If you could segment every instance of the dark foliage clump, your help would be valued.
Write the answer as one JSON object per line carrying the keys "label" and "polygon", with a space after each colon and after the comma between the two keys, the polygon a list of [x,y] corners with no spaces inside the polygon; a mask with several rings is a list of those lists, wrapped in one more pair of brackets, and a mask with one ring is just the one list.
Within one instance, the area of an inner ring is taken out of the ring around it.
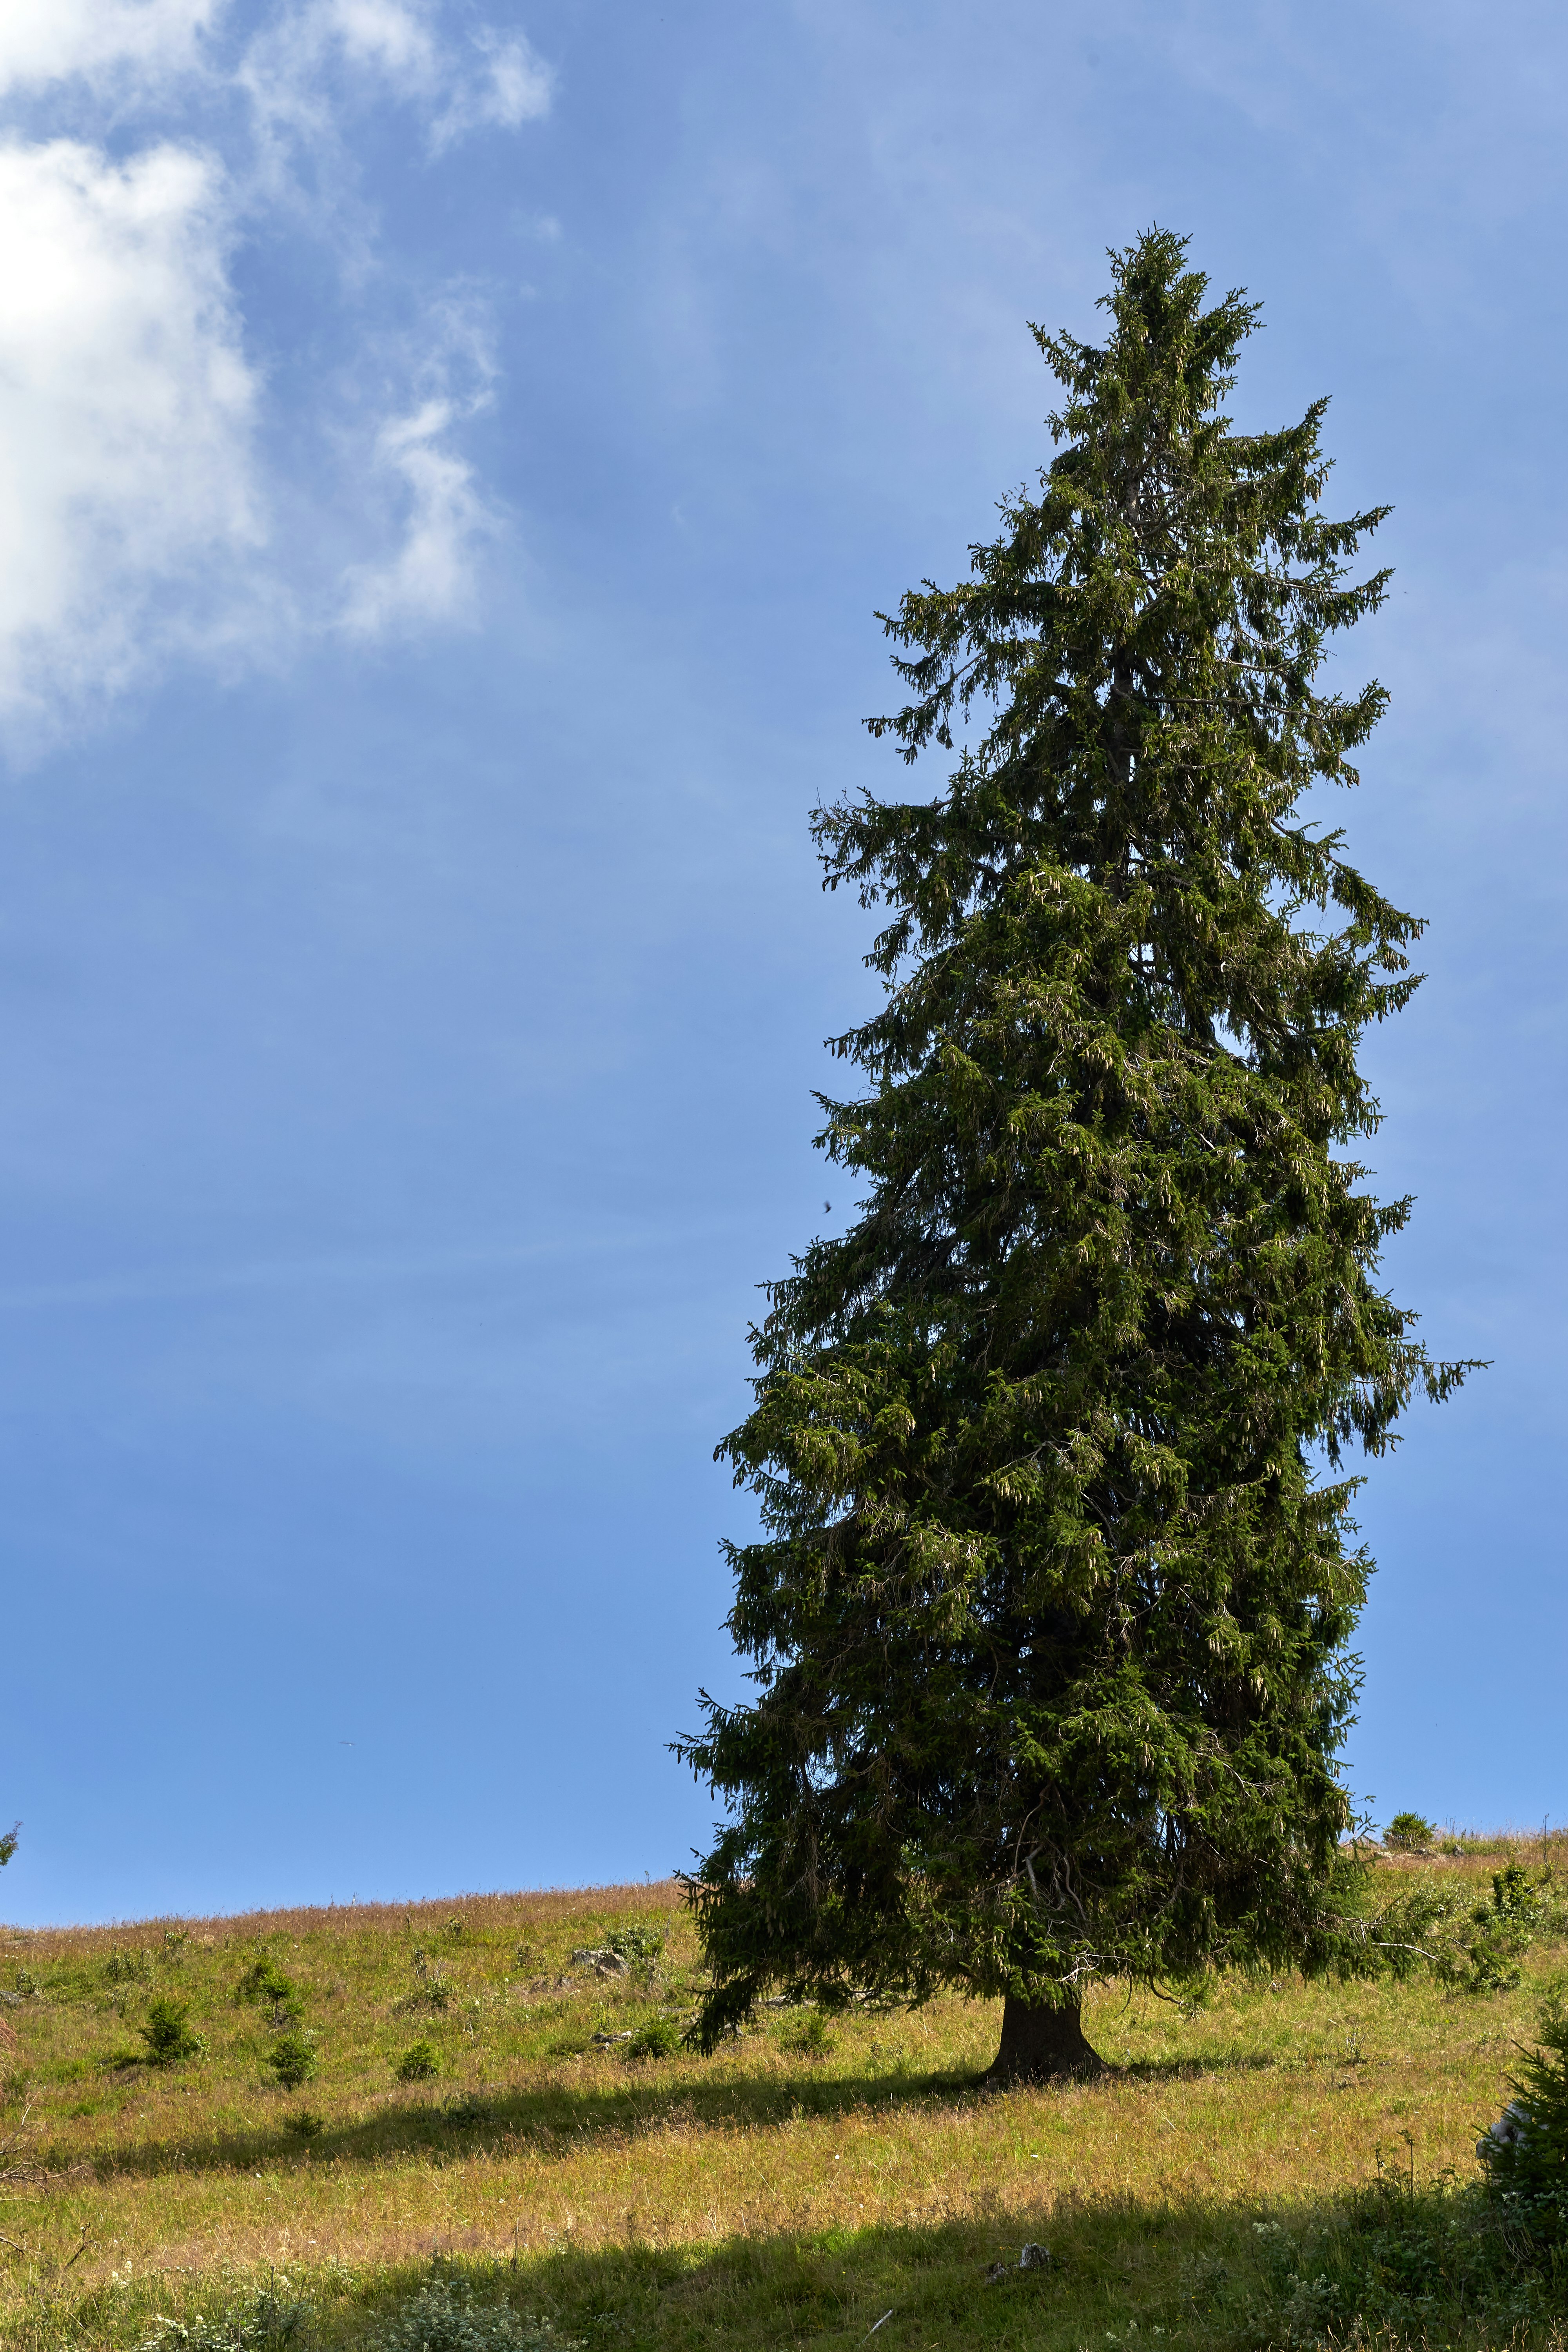
{"label": "dark foliage clump", "polygon": [[279,2084],[285,2089],[297,2089],[314,2077],[320,2069],[311,2037],[306,2033],[291,2032],[281,2034],[268,2053],[267,2064]]}
{"label": "dark foliage clump", "polygon": [[138,2030],[146,2047],[147,2063],[163,2067],[205,2055],[206,2043],[188,2024],[189,2003],[162,1995],[150,2002],[146,2021]]}
{"label": "dark foliage clump", "polygon": [[1509,2086],[1513,2095],[1502,2117],[1479,2142],[1477,2149],[1494,2197],[1505,2214],[1533,2241],[1568,2248],[1568,2011],[1554,2004],[1538,2025],[1538,2048],[1527,2054]]}

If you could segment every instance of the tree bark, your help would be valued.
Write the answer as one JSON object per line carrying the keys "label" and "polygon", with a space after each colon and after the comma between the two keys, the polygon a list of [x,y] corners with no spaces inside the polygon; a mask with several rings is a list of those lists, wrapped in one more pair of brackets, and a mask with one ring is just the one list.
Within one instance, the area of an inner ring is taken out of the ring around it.
{"label": "tree bark", "polygon": [[1079,2005],[1029,2004],[1011,1993],[1005,2000],[1001,2041],[997,2056],[983,2079],[989,2084],[1005,2087],[1095,2074],[1104,2071],[1104,2063],[1083,2036]]}

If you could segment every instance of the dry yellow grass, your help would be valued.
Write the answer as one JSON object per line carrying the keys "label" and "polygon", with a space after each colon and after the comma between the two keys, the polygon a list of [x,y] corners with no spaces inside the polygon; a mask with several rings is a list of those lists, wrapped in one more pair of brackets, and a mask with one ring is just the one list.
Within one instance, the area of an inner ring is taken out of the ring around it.
{"label": "dry yellow grass", "polygon": [[[22,2155],[33,2176],[11,2180],[0,2222],[0,2329],[8,2343],[63,2341],[64,2312],[94,2289],[101,2341],[134,2341],[138,2314],[173,2306],[217,2273],[367,2273],[441,2254],[534,2262],[656,2252],[687,2263],[741,2242],[795,2246],[879,2232],[981,2250],[1068,2234],[1091,2212],[1209,2214],[1319,2202],[1370,2176],[1378,2151],[1421,2175],[1468,2165],[1561,1950],[1538,1950],[1518,1991],[1485,2000],[1444,1993],[1426,1981],[1345,1987],[1227,1983],[1195,2013],[1143,1995],[1097,2000],[1088,2030],[1117,2074],[1093,2085],[983,2096],[973,2081],[995,2047],[996,2012],[952,1998],[919,2013],[833,2021],[826,2056],[795,2051],[799,2019],[784,2014],[714,2059],[633,2060],[590,2039],[690,2007],[697,1958],[675,1886],[658,1885],[20,1934],[0,1931],[0,1988],[16,1988],[6,2130],[28,2109]],[[302,2094],[280,2092],[264,2072],[275,2032],[263,2010],[234,1999],[242,1972],[265,1951],[294,1979],[322,2069]],[[183,1998],[210,2047],[204,2060],[167,2070],[120,2063],[155,1991]],[[569,1957],[616,1926],[666,1928],[660,1959],[626,1979],[597,1979]],[[397,2055],[421,2035],[440,2047],[441,2080],[399,2084]],[[1483,1889],[1495,1855],[1430,1864],[1474,1875]],[[289,2129],[302,2106],[321,2120],[309,2142]],[[108,1979],[116,1952],[151,1979]]]}

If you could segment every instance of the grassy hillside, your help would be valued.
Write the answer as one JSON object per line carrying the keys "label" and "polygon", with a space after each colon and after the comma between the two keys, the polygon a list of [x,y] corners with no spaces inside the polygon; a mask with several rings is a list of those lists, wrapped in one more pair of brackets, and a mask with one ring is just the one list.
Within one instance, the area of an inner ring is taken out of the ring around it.
{"label": "grassy hillside", "polygon": [[[1119,2349],[1319,2341],[1350,2333],[1357,2248],[1411,2273],[1396,2306],[1411,2341],[1423,2310],[1444,2342],[1553,2341],[1563,2282],[1537,2268],[1522,2274],[1515,2307],[1466,2289],[1464,2237],[1440,2177],[1474,2178],[1474,2147],[1565,1950],[1538,1934],[1518,1989],[1488,1996],[1442,1990],[1423,1974],[1403,1986],[1220,1982],[1205,2006],[1104,1996],[1087,2021],[1113,2076],[1058,2090],[985,2095],[975,2085],[998,2032],[995,2010],[951,1999],[918,2014],[827,2020],[789,2010],[711,2060],[657,2053],[693,2006],[697,1955],[673,1885],[655,1885],[0,1935],[0,2019],[9,2030],[0,2241],[0,2341],[27,2347],[179,2341],[159,2320],[242,2309],[259,2283],[309,2302],[308,2341],[373,2347],[421,2282],[458,2276],[588,2347],[860,2346],[879,2321],[878,2352],[983,2344]],[[171,2000],[206,2047],[176,2063],[150,2063],[144,2032]],[[1386,1868],[1450,1874],[1485,1893],[1501,1855],[1478,1851]],[[320,2069],[293,2090],[275,2079],[280,2048]],[[1423,2273],[1399,2236],[1445,2246]],[[1016,2268],[1026,2241],[1048,2246],[1049,2268]],[[617,1963],[573,1957],[617,1944]]]}

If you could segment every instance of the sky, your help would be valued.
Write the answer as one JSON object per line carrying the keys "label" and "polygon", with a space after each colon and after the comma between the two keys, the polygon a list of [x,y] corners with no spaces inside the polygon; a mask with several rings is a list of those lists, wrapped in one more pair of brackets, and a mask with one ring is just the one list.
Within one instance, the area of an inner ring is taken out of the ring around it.
{"label": "sky", "polygon": [[877,614],[922,577],[956,580],[1003,498],[1048,462],[1052,389],[1026,322],[1095,335],[1107,254],[1154,221],[1191,236],[1194,262],[1266,306],[1232,407],[1241,425],[1282,425],[1327,393],[1332,502],[1389,504],[1390,602],[1335,658],[1346,681],[1377,674],[1393,701],[1339,821],[1378,887],[1430,919],[1416,1001],[1367,1048],[1387,1120],[1370,1154],[1382,1193],[1417,1196],[1386,1273],[1435,1353],[1491,1360],[1455,1402],[1417,1408],[1359,1505],[1376,1559],[1349,1780],[1367,1809],[1482,1825],[1568,1817],[1560,1693],[1568,1628],[1557,1483],[1563,1412],[1564,700],[1568,487],[1555,451],[1568,376],[1563,270],[1568,23],[1519,0],[10,0],[0,16],[0,1456],[5,1557],[0,1809],[25,1823],[0,1905],[23,1924],[662,1876],[707,1842],[714,1806],[666,1747],[697,1722],[697,1691],[739,1696],[720,1541],[755,1524],[712,1449],[745,1411],[756,1288],[850,1205],[811,1146],[826,1039],[871,1007],[864,916],[820,890],[806,824],[815,803],[909,781],[860,723],[895,696]]}

